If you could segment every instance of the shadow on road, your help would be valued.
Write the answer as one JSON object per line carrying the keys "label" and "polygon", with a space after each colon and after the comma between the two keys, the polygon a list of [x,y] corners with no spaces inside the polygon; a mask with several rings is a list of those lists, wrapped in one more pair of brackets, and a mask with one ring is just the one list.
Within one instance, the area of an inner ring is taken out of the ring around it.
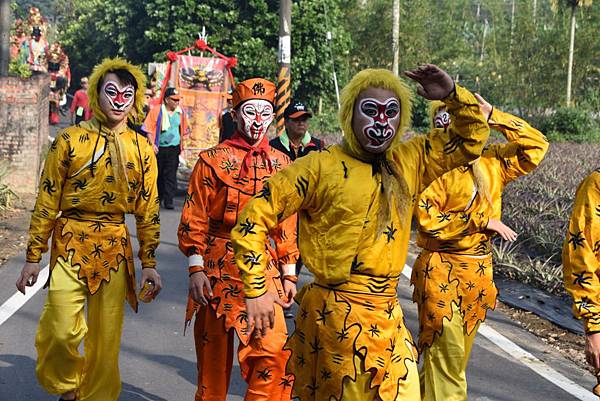
{"label": "shadow on road", "polygon": [[41,400],[46,399],[48,395],[38,384],[35,375],[35,360],[27,356],[10,354],[0,355],[0,400]]}

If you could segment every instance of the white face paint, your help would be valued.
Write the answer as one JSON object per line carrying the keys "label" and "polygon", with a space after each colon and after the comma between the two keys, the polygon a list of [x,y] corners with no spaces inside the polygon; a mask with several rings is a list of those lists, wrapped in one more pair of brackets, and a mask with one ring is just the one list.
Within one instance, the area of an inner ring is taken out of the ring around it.
{"label": "white face paint", "polygon": [[238,125],[241,129],[243,134],[253,143],[259,142],[266,134],[268,129],[274,118],[274,112],[273,105],[268,101],[260,99],[251,99],[242,104],[239,110],[239,115],[241,120]]}
{"label": "white face paint", "polygon": [[116,111],[124,111],[132,104],[134,100],[135,90],[132,85],[126,85],[122,87],[116,82],[111,80],[105,82],[102,88],[102,92],[112,109]]}
{"label": "white face paint", "polygon": [[400,102],[393,92],[380,88],[369,88],[360,94],[357,100],[353,116],[353,129],[358,140],[362,147],[369,152],[374,153],[382,153],[389,147],[396,134],[400,121]]}
{"label": "white face paint", "polygon": [[434,119],[434,127],[437,128],[441,128],[445,129],[448,128],[451,122],[450,115],[445,109],[441,109],[435,114]]}

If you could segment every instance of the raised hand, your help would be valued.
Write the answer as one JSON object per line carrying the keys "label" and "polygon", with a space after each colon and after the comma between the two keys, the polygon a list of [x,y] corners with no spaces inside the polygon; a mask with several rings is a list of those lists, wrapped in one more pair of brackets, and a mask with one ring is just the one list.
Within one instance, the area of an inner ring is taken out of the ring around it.
{"label": "raised hand", "polygon": [[424,64],[411,71],[405,71],[404,74],[408,77],[417,82],[417,93],[421,96],[429,100],[441,100],[447,97],[454,90],[454,82],[447,72],[432,64]]}
{"label": "raised hand", "polygon": [[480,109],[484,117],[490,122],[493,122],[490,120],[490,116],[493,110],[493,106],[484,99],[480,94],[476,93],[474,95],[478,101]]}

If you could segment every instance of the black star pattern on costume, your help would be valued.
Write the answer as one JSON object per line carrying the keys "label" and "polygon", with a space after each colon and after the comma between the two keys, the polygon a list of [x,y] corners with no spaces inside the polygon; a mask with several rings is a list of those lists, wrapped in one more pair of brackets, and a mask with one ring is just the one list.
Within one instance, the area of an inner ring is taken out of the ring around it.
{"label": "black star pattern on costume", "polygon": [[339,341],[340,343],[349,338],[349,334],[347,330],[344,328],[343,327],[340,331],[336,331],[338,343]]}
{"label": "black star pattern on costume", "polygon": [[374,336],[379,337],[381,332],[376,323],[374,324],[370,324],[370,329],[368,330],[373,338]]}
{"label": "black star pattern on costume", "polygon": [[50,195],[57,191],[56,186],[56,185],[53,181],[48,178],[45,178],[42,184],[42,189]]}
{"label": "black star pattern on costume", "polygon": [[478,294],[477,298],[476,299],[477,302],[481,303],[486,295],[485,290],[486,289],[481,289]]}
{"label": "black star pattern on costume", "polygon": [[573,284],[579,286],[583,288],[585,284],[586,285],[592,284],[588,281],[592,279],[592,274],[584,271],[585,272],[577,273],[574,272],[573,275],[576,278],[573,280]]}
{"label": "black star pattern on costume", "polygon": [[387,319],[389,320],[393,318],[394,305],[393,302],[388,302],[387,307],[385,310],[385,313],[387,313]]}
{"label": "black star pattern on costume", "polygon": [[328,369],[323,368],[321,371],[321,380],[325,380],[324,381],[328,380],[332,378],[332,372],[327,370]]}
{"label": "black star pattern on costume", "polygon": [[79,242],[83,243],[83,242],[89,238],[89,235],[86,233],[82,231],[79,235],[78,238]]}
{"label": "black star pattern on costume", "polygon": [[279,385],[285,387],[283,388],[291,387],[292,385],[292,380],[287,377],[283,377]]}
{"label": "black star pattern on costume", "polygon": [[385,234],[387,238],[387,243],[388,243],[393,240],[395,240],[395,238],[394,236],[397,231],[397,229],[393,227],[395,226],[394,225],[392,221],[390,225],[386,227],[386,231],[383,232],[384,236]]}
{"label": "black star pattern on costume", "polygon": [[190,222],[186,220],[182,220],[180,225],[179,227],[179,231],[182,238],[189,237],[189,235],[191,231]]}
{"label": "black star pattern on costume", "polygon": [[73,188],[74,191],[83,190],[87,187],[87,179],[83,178],[84,179],[79,179],[75,180],[72,184]]}
{"label": "black star pattern on costume", "polygon": [[306,361],[303,355],[301,354],[297,357],[298,364],[301,368],[302,367],[306,364]]}
{"label": "black star pattern on costume", "polygon": [[309,343],[309,344],[311,348],[311,354],[317,354],[325,348],[320,345],[319,339],[315,337],[314,341]]}
{"label": "black star pattern on costume", "polygon": [[117,199],[116,196],[113,192],[110,192],[104,191],[102,197],[101,195],[100,200],[103,206],[104,206],[108,203],[109,204],[113,204],[116,200]]}
{"label": "black star pattern on costume", "polygon": [[245,222],[240,223],[240,227],[239,232],[242,233],[242,236],[245,237],[249,234],[257,234],[254,230],[256,223],[251,222],[247,217],[245,221]]}
{"label": "black star pattern on costume", "polygon": [[265,370],[259,370],[257,371],[258,375],[258,377],[266,382],[270,380],[272,376],[272,371],[267,368],[263,369]]}
{"label": "black star pattern on costume", "polygon": [[386,349],[385,351],[387,351],[393,354],[395,350],[395,339],[389,339],[389,345]]}
{"label": "black star pattern on costume", "polygon": [[434,267],[430,265],[426,265],[424,269],[423,268],[424,277],[428,279],[430,279],[430,272],[434,270]]}
{"label": "black star pattern on costume", "polygon": [[475,288],[475,284],[472,282],[470,281],[466,283],[467,289],[468,290],[473,290],[471,289]]}
{"label": "black star pattern on costume", "polygon": [[256,198],[259,199],[263,198],[267,201],[270,201],[271,193],[270,187],[268,183],[265,183],[262,189],[258,194],[257,192]]}
{"label": "black star pattern on costume", "polygon": [[236,285],[229,283],[226,288],[223,289],[223,291],[225,298],[228,298],[229,296],[233,297],[237,297],[241,294],[241,289]]}
{"label": "black star pattern on costume", "polygon": [[485,275],[485,270],[487,267],[484,262],[478,262],[478,268],[476,272],[477,273],[481,276]]}
{"label": "black star pattern on costume", "polygon": [[194,206],[195,204],[194,200],[193,199],[194,193],[193,191],[191,192],[186,193],[184,203],[184,207],[186,207],[186,208]]}
{"label": "black star pattern on costume", "polygon": [[236,320],[240,323],[243,323],[248,322],[248,316],[246,311],[242,311],[236,316]]}
{"label": "black star pattern on costume", "polygon": [[437,217],[440,223],[446,221],[450,221],[451,214],[449,213],[440,212],[440,213]]}
{"label": "black star pattern on costume", "polygon": [[420,207],[423,208],[428,214],[433,205],[429,199],[422,199],[421,202]]}
{"label": "black star pattern on costume", "polygon": [[103,252],[102,245],[100,244],[93,244],[94,250],[89,254],[95,258],[101,258],[102,255],[104,251]]}
{"label": "black star pattern on costume", "polygon": [[571,237],[568,242],[569,243],[573,245],[573,249],[576,250],[578,246],[583,246],[584,240],[585,242],[585,237],[583,236],[582,231],[577,231],[579,232],[573,233],[570,232]]}
{"label": "black star pattern on costume", "polygon": [[227,172],[227,174],[231,174],[233,171],[237,171],[238,169],[234,160],[228,159],[229,160],[224,160],[222,161],[220,166],[219,167]]}
{"label": "black star pattern on costume", "polygon": [[259,261],[262,255],[260,254],[255,253],[254,251],[250,251],[249,253],[243,255],[244,263],[245,264],[250,266],[249,268],[250,270],[254,268],[256,266],[260,265]]}
{"label": "black star pattern on costume", "polygon": [[440,291],[440,292],[445,293],[449,290],[448,285],[449,284],[443,283],[439,285]]}
{"label": "black star pattern on costume", "polygon": [[306,319],[308,315],[308,313],[306,309],[302,308],[301,307],[300,314],[301,319]]}
{"label": "black star pattern on costume", "polygon": [[590,314],[591,310],[591,304],[589,298],[585,297],[580,301],[575,301],[574,303],[577,308],[580,314],[583,310]]}
{"label": "black star pattern on costume", "polygon": [[316,322],[323,322],[324,326],[326,324],[326,320],[327,316],[331,314],[334,311],[328,311],[326,301],[324,301],[322,310],[317,309],[316,312],[319,316],[316,320]]}
{"label": "black star pattern on costume", "polygon": [[94,232],[101,232],[104,227],[105,229],[105,224],[99,221],[98,221],[91,223],[89,227],[92,228]]}

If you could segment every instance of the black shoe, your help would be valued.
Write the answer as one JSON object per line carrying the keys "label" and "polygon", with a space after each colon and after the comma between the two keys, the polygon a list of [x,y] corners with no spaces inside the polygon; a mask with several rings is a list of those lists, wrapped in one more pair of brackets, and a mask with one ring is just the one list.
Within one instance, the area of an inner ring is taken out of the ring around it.
{"label": "black shoe", "polygon": [[167,209],[172,210],[174,209],[174,205],[171,203],[167,204],[166,202],[164,206],[166,210]]}

